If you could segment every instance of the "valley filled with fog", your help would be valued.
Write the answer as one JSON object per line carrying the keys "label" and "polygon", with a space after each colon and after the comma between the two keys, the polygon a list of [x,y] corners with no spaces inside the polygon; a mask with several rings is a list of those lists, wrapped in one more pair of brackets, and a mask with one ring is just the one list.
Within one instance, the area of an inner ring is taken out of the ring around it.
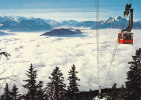
{"label": "valley filled with fog", "polygon": [[[77,65],[76,66],[76,70],[79,71],[78,76],[80,79],[80,90],[84,90],[83,91],[91,89],[94,90],[98,88],[97,79],[97,66],[96,61],[97,63],[96,50],[96,31],[92,29],[85,28],[85,29],[82,28],[83,36],[59,37],[40,36],[44,32],[33,33],[35,32],[29,33],[23,33],[15,32],[15,35],[1,36],[0,39],[0,46],[1,50],[9,53],[12,55],[8,61],[2,55],[0,64],[1,70],[0,74],[4,71],[6,72],[0,76],[0,77],[4,77],[12,75],[12,73],[18,77],[12,78],[17,81],[7,80],[7,81],[11,87],[14,83],[20,87],[20,91],[24,91],[22,85],[24,84],[23,80],[27,78],[25,74],[29,67],[31,62],[38,72],[37,73],[38,75],[36,79],[44,81],[44,86],[49,81],[48,77],[49,77],[55,67],[58,66],[64,74],[65,80],[67,84],[68,72],[73,64]],[[112,58],[112,54],[114,51],[118,33],[121,30],[117,29],[100,29],[99,39],[100,43],[99,45],[100,65],[100,84],[105,88],[113,85],[113,83],[117,83],[120,87],[126,80],[126,74],[130,66],[128,62],[132,61],[132,55],[134,55],[136,50],[141,47],[141,39],[140,30],[133,30],[134,36],[134,44],[132,45],[122,44],[118,45],[118,47],[112,67],[107,81],[104,87],[103,85],[108,71],[108,69]],[[5,86],[5,83],[0,85],[1,88]]]}

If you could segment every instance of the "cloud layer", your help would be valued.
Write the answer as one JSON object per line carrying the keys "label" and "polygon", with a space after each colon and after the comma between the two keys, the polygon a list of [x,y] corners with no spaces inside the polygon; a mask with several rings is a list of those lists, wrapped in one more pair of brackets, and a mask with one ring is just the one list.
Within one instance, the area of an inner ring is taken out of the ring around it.
{"label": "cloud layer", "polygon": [[[95,30],[85,29],[81,29],[87,37],[53,37],[41,36],[39,35],[43,33],[18,33],[17,35],[7,36],[0,37],[1,49],[8,52],[12,55],[9,61],[5,62],[5,58],[4,57],[0,58],[2,59],[0,63],[6,62],[5,63],[1,65],[1,73],[5,68],[5,73],[0,77],[8,76],[12,74],[12,73],[14,69],[14,75],[17,75],[16,80],[15,82],[10,80],[6,81],[12,84],[9,85],[13,85],[16,81],[16,85],[20,86],[20,91],[23,92],[25,91],[22,87],[21,85],[24,84],[23,80],[27,78],[25,74],[31,63],[33,63],[33,65],[38,71],[38,80],[43,80],[45,85],[49,80],[48,77],[49,77],[53,69],[57,66],[61,69],[64,75],[67,84],[68,72],[73,64],[77,65],[76,66],[76,68],[79,72],[78,76],[82,80],[79,82],[80,86],[80,90],[98,89],[97,78],[97,66],[96,61],[97,63],[96,54],[96,43],[95,34],[96,36]],[[104,30],[100,30],[100,40],[99,51],[100,59],[99,57],[100,63],[100,84],[104,87],[110,87],[115,81],[120,87],[126,80],[126,74],[129,69],[130,65],[128,65],[128,62],[132,60],[132,55],[134,55],[136,48],[137,50],[140,46],[141,48],[140,42],[141,38],[140,34],[140,30],[133,30],[134,36],[134,44],[132,45],[119,45],[117,51],[108,79],[105,85],[103,86],[108,70],[112,55],[113,52],[115,48],[115,44],[117,39],[117,35],[119,31],[120,30],[114,29],[102,29]],[[1,87],[4,87],[4,84],[1,84]]]}

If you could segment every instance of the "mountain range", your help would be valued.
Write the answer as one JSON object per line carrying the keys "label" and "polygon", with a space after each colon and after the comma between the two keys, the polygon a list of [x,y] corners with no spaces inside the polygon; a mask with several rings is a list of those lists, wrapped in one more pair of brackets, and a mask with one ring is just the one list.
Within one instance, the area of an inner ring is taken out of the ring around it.
{"label": "mountain range", "polygon": [[[28,18],[21,16],[0,16],[0,30],[4,30],[17,31],[49,31],[53,29],[53,28],[66,26],[71,27],[88,27],[94,29],[96,29],[96,21],[84,21],[80,22],[73,20],[62,21],[58,21],[47,19],[36,18],[30,17],[32,18]],[[100,29],[113,28],[121,28],[119,29],[127,27],[128,23],[128,20],[119,16],[114,18],[110,17],[108,19],[104,20],[102,20],[98,22],[97,23]],[[133,24],[133,28],[136,29],[141,29],[141,21],[137,21],[139,22],[134,22]]]}
{"label": "mountain range", "polygon": [[48,24],[42,19],[38,18],[27,18],[19,16],[14,17],[10,16],[3,16],[5,17],[0,17],[0,30],[4,30],[17,31],[45,31],[50,30],[53,28]]}

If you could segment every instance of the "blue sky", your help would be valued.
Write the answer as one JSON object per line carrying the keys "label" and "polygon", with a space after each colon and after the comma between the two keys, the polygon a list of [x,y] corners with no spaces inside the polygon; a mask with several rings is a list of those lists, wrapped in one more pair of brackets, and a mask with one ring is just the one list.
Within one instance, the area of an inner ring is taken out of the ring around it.
{"label": "blue sky", "polygon": [[[50,19],[63,20],[67,20],[71,19],[78,20],[95,20],[95,0],[0,0],[0,15],[8,15],[21,16],[34,17],[38,17]],[[125,5],[128,3],[128,0],[99,0],[100,2],[100,18],[103,19],[110,17],[122,16]],[[141,5],[141,1],[139,0],[132,0],[132,2],[134,10],[134,19],[137,20],[141,20],[141,11],[140,13]]]}

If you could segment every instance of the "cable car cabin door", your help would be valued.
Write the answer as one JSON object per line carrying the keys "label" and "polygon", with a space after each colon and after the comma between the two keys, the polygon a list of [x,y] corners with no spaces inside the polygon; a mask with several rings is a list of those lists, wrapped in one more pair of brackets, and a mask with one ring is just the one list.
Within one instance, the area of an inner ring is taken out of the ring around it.
{"label": "cable car cabin door", "polygon": [[119,33],[118,36],[118,43],[121,44],[133,44],[133,33]]}

